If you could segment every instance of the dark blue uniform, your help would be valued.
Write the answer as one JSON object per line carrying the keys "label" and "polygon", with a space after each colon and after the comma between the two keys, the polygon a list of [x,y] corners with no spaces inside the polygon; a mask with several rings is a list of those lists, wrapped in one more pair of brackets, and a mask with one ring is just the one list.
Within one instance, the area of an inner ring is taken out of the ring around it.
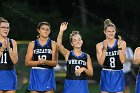
{"label": "dark blue uniform", "polygon": [[[12,62],[10,57],[9,54],[8,50],[7,49],[3,51],[3,53],[0,58],[0,90],[16,90],[17,84],[17,80],[16,71],[13,63]],[[13,46],[12,41],[13,40],[9,39],[11,49],[12,48],[13,50]],[[2,43],[0,41],[0,47],[2,47]]]}
{"label": "dark blue uniform", "polygon": [[122,70],[123,66],[123,65],[120,60],[119,57],[118,41],[117,38],[116,40],[113,47],[111,47],[107,46],[106,56],[105,61],[103,65],[103,70],[101,72],[100,88],[101,91],[110,92],[123,92],[124,90],[124,75]]}
{"label": "dark blue uniform", "polygon": [[[53,67],[46,65],[39,65],[36,67],[32,67],[32,68],[30,72],[30,80],[29,84],[28,89],[32,91],[49,91],[53,89],[56,89],[56,87],[54,73]],[[46,60],[52,60],[52,42],[50,38],[49,37],[45,45],[43,47],[39,42],[37,38],[34,42],[34,49],[33,60],[36,61],[40,58],[42,58]]]}
{"label": "dark blue uniform", "polygon": [[87,77],[85,73],[86,72],[82,72],[80,75],[76,75],[75,72],[78,68],[84,67],[87,68],[87,54],[83,52],[82,51],[82,55],[80,56],[76,56],[73,51],[70,51],[70,52],[67,63],[65,64],[67,65],[66,78],[64,88],[64,93],[88,93],[88,88]]}
{"label": "dark blue uniform", "polygon": [[136,79],[136,84],[135,93],[140,93],[140,67],[139,65],[139,69]]}

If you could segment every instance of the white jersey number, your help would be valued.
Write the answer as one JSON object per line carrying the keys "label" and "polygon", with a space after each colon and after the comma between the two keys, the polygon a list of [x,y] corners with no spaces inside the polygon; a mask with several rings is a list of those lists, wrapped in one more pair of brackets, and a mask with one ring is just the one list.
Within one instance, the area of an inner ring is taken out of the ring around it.
{"label": "white jersey number", "polygon": [[79,66],[75,66],[75,71],[81,67]]}
{"label": "white jersey number", "polygon": [[110,67],[115,68],[115,58],[114,57],[110,57]]}
{"label": "white jersey number", "polygon": [[[75,66],[75,71],[81,67],[79,66]],[[74,73],[77,75],[75,76],[80,76],[81,74]]]}
{"label": "white jersey number", "polygon": [[3,64],[7,64],[7,59],[6,61],[7,57],[6,59],[7,55],[7,53],[5,53],[1,55],[1,63]]}
{"label": "white jersey number", "polygon": [[47,58],[47,56],[45,55],[41,55],[43,56],[39,55],[38,58],[39,60],[41,58],[46,60]]}

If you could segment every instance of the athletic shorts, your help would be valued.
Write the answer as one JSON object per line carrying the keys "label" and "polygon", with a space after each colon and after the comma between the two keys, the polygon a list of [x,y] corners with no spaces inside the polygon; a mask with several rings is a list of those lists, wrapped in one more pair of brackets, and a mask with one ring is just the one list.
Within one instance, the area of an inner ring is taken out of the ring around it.
{"label": "athletic shorts", "polygon": [[64,88],[64,93],[89,93],[88,88],[88,84],[87,80],[70,80],[66,79],[65,81]]}
{"label": "athletic shorts", "polygon": [[100,86],[100,91],[109,92],[123,92],[125,87],[124,76],[124,74],[122,70],[103,70],[101,71]]}
{"label": "athletic shorts", "polygon": [[137,92],[134,93],[140,93],[140,74],[138,74],[136,78],[136,87],[135,91]]}
{"label": "athletic shorts", "polygon": [[17,81],[16,70],[0,70],[0,90],[16,90],[17,86]]}
{"label": "athletic shorts", "polygon": [[56,90],[56,85],[55,81],[54,70],[52,69],[43,68],[39,67],[32,67],[32,69],[30,71],[30,78],[29,83],[28,90],[33,91],[45,91]]}

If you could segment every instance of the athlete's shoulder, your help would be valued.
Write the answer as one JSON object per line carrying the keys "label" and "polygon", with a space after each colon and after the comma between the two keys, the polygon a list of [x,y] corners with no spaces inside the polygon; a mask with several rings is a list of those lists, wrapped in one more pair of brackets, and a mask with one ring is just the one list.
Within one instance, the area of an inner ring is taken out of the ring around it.
{"label": "athlete's shoulder", "polygon": [[103,46],[103,42],[103,41],[96,44],[96,48],[104,47]]}
{"label": "athlete's shoulder", "polygon": [[122,40],[120,41],[125,44],[126,44],[126,41]]}
{"label": "athlete's shoulder", "polygon": [[52,46],[53,47],[57,47],[57,43],[55,41],[51,40]]}
{"label": "athlete's shoulder", "polygon": [[51,40],[52,44],[58,44],[53,40]]}
{"label": "athlete's shoulder", "polygon": [[140,51],[140,47],[138,47],[134,50],[136,51]]}
{"label": "athlete's shoulder", "polygon": [[8,40],[10,40],[15,43],[16,43],[16,40],[8,38],[10,39]]}
{"label": "athlete's shoulder", "polygon": [[33,41],[31,41],[28,46],[34,46],[35,42],[35,40]]}
{"label": "athlete's shoulder", "polygon": [[14,45],[18,45],[17,44],[16,40],[8,38],[8,41]]}
{"label": "athlete's shoulder", "polygon": [[88,53],[84,52],[82,53],[84,53],[86,57],[90,57],[90,55]]}

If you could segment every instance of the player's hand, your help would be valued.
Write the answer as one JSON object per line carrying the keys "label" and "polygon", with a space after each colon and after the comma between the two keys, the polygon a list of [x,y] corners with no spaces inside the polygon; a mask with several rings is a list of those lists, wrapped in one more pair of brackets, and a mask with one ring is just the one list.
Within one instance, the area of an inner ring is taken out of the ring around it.
{"label": "player's hand", "polygon": [[41,65],[45,65],[46,60],[42,58],[38,59],[39,63],[37,64]]}
{"label": "player's hand", "polygon": [[68,22],[62,22],[60,26],[60,31],[65,31],[67,28]]}
{"label": "player's hand", "polygon": [[118,40],[119,40],[118,44],[118,48],[122,48],[123,44],[123,41],[120,35],[118,35]]}
{"label": "player's hand", "polygon": [[5,39],[2,43],[1,51],[5,51],[5,50],[7,47],[7,41]]}
{"label": "player's hand", "polygon": [[8,50],[9,51],[11,49],[9,39],[9,37],[6,41],[6,47]]}
{"label": "player's hand", "polygon": [[103,50],[107,50],[107,40],[104,40],[103,43]]}
{"label": "player's hand", "polygon": [[82,67],[78,69],[75,71],[76,76],[80,76],[81,73],[85,71],[83,70],[87,69],[84,67]]}

